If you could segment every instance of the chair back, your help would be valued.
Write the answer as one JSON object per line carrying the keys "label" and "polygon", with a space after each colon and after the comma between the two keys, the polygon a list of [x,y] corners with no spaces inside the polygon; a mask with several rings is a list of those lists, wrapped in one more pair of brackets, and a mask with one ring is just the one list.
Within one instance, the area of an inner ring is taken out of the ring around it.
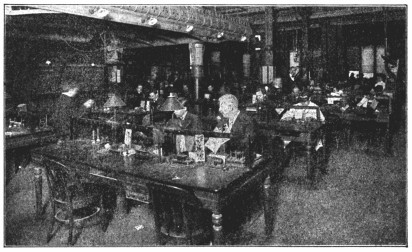
{"label": "chair back", "polygon": [[[207,235],[207,230],[211,228],[211,215],[206,216],[207,220],[205,222],[205,216],[201,216],[202,210],[202,204],[198,198],[191,192],[182,188],[168,185],[153,183],[147,184],[152,201],[155,218],[156,235],[159,243],[162,243],[162,236],[166,235],[166,236],[185,240],[189,245],[193,244],[195,236],[203,235]],[[210,225],[206,224],[210,221]]]}
{"label": "chair back", "polygon": [[53,200],[62,203],[67,203],[72,195],[73,192],[69,189],[74,186],[78,186],[79,182],[74,173],[70,168],[63,164],[57,161],[50,159],[44,158],[43,162],[46,171],[46,175],[51,196]]}

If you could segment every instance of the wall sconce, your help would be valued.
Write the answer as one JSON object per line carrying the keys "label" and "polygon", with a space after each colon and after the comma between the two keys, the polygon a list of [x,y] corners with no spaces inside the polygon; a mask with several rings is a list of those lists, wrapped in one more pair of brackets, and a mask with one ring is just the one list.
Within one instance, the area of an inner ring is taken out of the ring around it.
{"label": "wall sconce", "polygon": [[51,63],[50,59],[49,61],[48,59],[45,63],[48,65],[52,64]]}
{"label": "wall sconce", "polygon": [[96,65],[93,63],[91,63],[91,66],[94,67]]}
{"label": "wall sconce", "polygon": [[189,33],[194,29],[194,26],[192,25],[187,25],[185,30],[188,34]]}
{"label": "wall sconce", "polygon": [[240,41],[243,42],[247,40],[247,37],[244,35],[242,35]]}
{"label": "wall sconce", "polygon": [[148,22],[148,24],[151,26],[155,26],[153,25],[157,24],[158,20],[156,18],[152,17],[151,17]]}
{"label": "wall sconce", "polygon": [[219,39],[223,37],[224,36],[224,32],[219,32],[217,35],[218,40]]}

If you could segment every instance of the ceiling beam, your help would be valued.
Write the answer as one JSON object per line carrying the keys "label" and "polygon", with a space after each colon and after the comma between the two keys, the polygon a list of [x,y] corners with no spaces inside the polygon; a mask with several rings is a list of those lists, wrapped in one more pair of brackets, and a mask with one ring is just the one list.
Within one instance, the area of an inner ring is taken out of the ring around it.
{"label": "ceiling beam", "polygon": [[[194,26],[194,29],[191,31],[190,36],[196,37],[200,40],[206,41],[213,40],[218,32],[223,31],[225,34],[224,40],[235,40],[239,41],[242,35],[248,36],[252,35],[252,30],[246,19],[231,17],[226,17],[216,14],[211,11],[185,6],[169,6],[155,5],[151,6],[145,5],[124,5],[118,6],[100,5],[28,5],[35,8],[83,16],[92,18],[103,19],[121,23],[148,27],[156,29],[162,29],[182,33],[186,33],[186,26],[189,24]],[[148,21],[150,17],[155,17],[158,21],[156,25],[150,25]]]}

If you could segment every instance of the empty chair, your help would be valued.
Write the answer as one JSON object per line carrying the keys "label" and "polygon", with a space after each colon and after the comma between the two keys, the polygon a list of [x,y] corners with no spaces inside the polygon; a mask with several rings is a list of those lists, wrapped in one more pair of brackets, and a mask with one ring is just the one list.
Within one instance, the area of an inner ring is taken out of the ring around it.
{"label": "empty chair", "polygon": [[167,244],[169,240],[173,244],[186,244],[190,245],[197,244],[209,244],[212,238],[211,235],[212,234],[211,229],[212,225],[211,220],[211,212],[202,208],[202,205],[198,198],[191,192],[181,188],[162,184],[148,183],[148,187],[152,202],[155,219],[155,225],[157,242],[162,245]]}
{"label": "empty chair", "polygon": [[[74,245],[81,233],[83,228],[86,224],[93,224],[102,223],[103,231],[107,230],[108,218],[101,218],[104,212],[103,207],[103,196],[108,192],[105,186],[98,184],[87,182],[82,182],[80,177],[74,170],[59,162],[44,158],[43,162],[45,166],[46,174],[49,188],[50,200],[52,211],[51,221],[47,236],[47,242],[49,242],[57,232],[63,223],[69,225],[68,245]],[[55,230],[56,220],[58,225]],[[91,222],[96,219],[99,222]],[[73,235],[75,228],[77,233]]]}

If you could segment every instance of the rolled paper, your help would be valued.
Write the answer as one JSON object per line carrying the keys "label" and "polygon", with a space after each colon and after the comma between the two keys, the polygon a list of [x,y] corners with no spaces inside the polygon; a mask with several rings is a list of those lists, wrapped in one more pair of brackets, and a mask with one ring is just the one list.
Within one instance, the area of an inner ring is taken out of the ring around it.
{"label": "rolled paper", "polygon": [[95,140],[95,130],[93,130],[92,133],[92,140]]}
{"label": "rolled paper", "polygon": [[100,141],[99,132],[99,128],[97,128],[97,140]]}

